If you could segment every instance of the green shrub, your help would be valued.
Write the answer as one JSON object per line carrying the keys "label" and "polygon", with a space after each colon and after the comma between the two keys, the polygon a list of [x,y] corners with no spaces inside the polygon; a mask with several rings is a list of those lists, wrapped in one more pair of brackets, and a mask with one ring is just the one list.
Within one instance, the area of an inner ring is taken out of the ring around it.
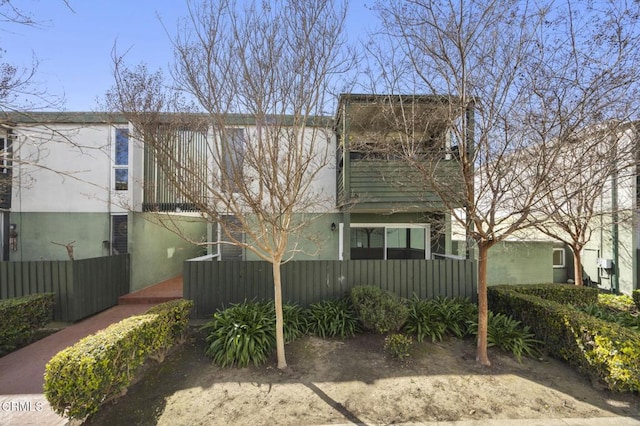
{"label": "green shrub", "polygon": [[321,301],[310,305],[305,314],[307,319],[308,332],[324,338],[327,337],[337,337],[342,338],[353,337],[359,330],[358,320],[350,300],[347,297],[342,299]]}
{"label": "green shrub", "polygon": [[414,297],[407,302],[408,312],[408,317],[403,329],[407,333],[416,335],[417,341],[422,342],[426,336],[433,342],[442,340],[447,330],[447,325],[440,320],[439,314],[436,310],[434,300],[421,299]]}
{"label": "green shrub", "polygon": [[174,300],[159,304],[149,309],[146,313],[160,316],[156,322],[156,326],[159,330],[158,336],[165,339],[155,343],[158,347],[155,353],[151,354],[151,357],[159,362],[163,361],[165,356],[171,348],[177,344],[182,344],[185,340],[189,322],[190,312],[193,306],[193,302],[189,300],[179,299]]}
{"label": "green shrub", "polygon": [[598,304],[596,305],[592,305],[580,308],[581,311],[601,320],[617,324],[624,327],[632,329],[636,331],[640,331],[640,315],[632,313],[628,311],[621,311],[614,308],[610,308],[605,305]]}
{"label": "green shrub", "polygon": [[402,359],[410,356],[410,351],[413,344],[412,337],[401,334],[396,334],[389,335],[385,338],[384,349],[389,354],[393,357],[398,359]]}
{"label": "green shrub", "polygon": [[590,305],[584,306],[579,309],[587,314],[595,317],[602,320],[612,322],[617,322],[616,313],[610,309],[603,305],[599,304]]}
{"label": "green shrub", "polygon": [[[535,339],[535,335],[531,332],[529,327],[523,325],[518,321],[509,316],[500,313],[495,314],[491,311],[488,312],[487,335],[487,346],[491,347],[495,346],[506,352],[512,353],[520,362],[523,355],[531,357],[536,357],[540,356],[540,352],[537,346],[543,343]],[[478,329],[478,320],[476,319],[469,321],[469,333],[477,337]]]}
{"label": "green shrub", "polygon": [[192,301],[180,300],[154,307],[148,313],[127,318],[93,335],[88,336],[57,354],[47,363],[44,378],[44,393],[54,411],[75,419],[81,419],[97,411],[101,404],[119,395],[128,387],[139,368],[147,359],[154,358],[158,359],[158,353],[163,352],[184,333],[192,305]]}
{"label": "green shrub", "polygon": [[217,312],[213,315],[213,319],[201,328],[209,333],[206,338],[207,346],[205,354],[216,364],[223,367],[232,366],[245,367],[251,363],[258,365],[264,363],[268,358],[276,344],[275,312],[271,303],[245,301],[240,304],[233,305],[229,308]]}
{"label": "green shrub", "polygon": [[634,300],[630,296],[622,294],[621,295],[609,294],[598,294],[598,304],[605,306],[605,307],[619,311],[633,311],[635,308]]}
{"label": "green shrub", "polygon": [[569,284],[539,284],[537,285],[525,285],[511,286],[517,288],[517,291],[522,294],[530,294],[547,300],[551,300],[561,304],[576,305],[591,305],[598,302],[598,296],[599,292],[597,288],[582,286],[577,286]]}
{"label": "green shrub", "polygon": [[477,306],[465,298],[457,297],[455,298],[438,298],[434,300],[434,305],[440,321],[446,326],[446,332],[451,335],[461,338],[468,334],[468,322],[477,318],[478,312]]}
{"label": "green shrub", "polygon": [[635,289],[637,290],[633,290],[632,294],[632,298],[636,306],[636,308],[639,312],[640,310],[640,289]]}
{"label": "green shrub", "polygon": [[564,360],[584,373],[605,383],[613,391],[640,391],[640,334],[617,324],[601,320],[568,305],[564,305],[529,294],[520,293],[521,286],[495,286],[488,289],[489,304],[492,310],[511,315],[531,327],[537,338],[545,343],[545,348],[551,355]]}
{"label": "green shrub", "polygon": [[306,334],[308,329],[306,313],[304,309],[295,304],[290,304],[288,303],[283,305],[284,337],[285,342],[289,343]]}
{"label": "green shrub", "polygon": [[0,332],[0,355],[7,353],[29,342],[32,338],[37,330],[43,328],[52,320],[54,303],[54,293],[41,293],[15,298],[0,300]]}
{"label": "green shrub", "polygon": [[425,337],[430,338],[433,342],[442,340],[444,336],[448,334],[458,337],[462,337],[467,334],[467,322],[477,317],[477,306],[471,303],[468,299],[460,298],[455,298],[421,299],[414,297],[407,302],[408,312],[408,317],[403,329],[406,333],[415,334],[418,341],[422,342]]}
{"label": "green shrub", "polygon": [[401,300],[393,294],[374,286],[357,286],[352,289],[350,294],[355,310],[365,329],[382,334],[390,332],[395,332],[401,329],[408,317],[408,310]]}

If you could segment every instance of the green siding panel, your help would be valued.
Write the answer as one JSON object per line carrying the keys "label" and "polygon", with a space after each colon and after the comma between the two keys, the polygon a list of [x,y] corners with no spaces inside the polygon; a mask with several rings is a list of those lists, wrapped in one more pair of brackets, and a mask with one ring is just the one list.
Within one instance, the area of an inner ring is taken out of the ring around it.
{"label": "green siding panel", "polygon": [[[338,203],[354,204],[350,211],[383,210],[429,210],[440,211],[444,209],[444,204],[438,194],[420,172],[406,162],[395,160],[376,160],[369,159],[349,161],[349,178],[348,192],[341,184],[338,188]],[[463,188],[456,161],[443,161],[438,163],[435,174],[440,183],[441,189],[447,189],[451,197],[450,201],[463,199]],[[339,173],[338,182],[342,182],[343,176]]]}

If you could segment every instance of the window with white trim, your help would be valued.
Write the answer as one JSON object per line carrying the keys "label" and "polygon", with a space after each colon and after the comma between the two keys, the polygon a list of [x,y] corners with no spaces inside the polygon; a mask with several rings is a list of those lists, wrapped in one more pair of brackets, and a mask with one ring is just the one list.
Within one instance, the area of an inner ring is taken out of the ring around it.
{"label": "window with white trim", "polygon": [[553,268],[564,268],[565,266],[565,250],[562,248],[554,248],[553,251]]}
{"label": "window with white trim", "polygon": [[114,178],[115,182],[114,187],[116,191],[124,191],[128,189],[128,176],[129,154],[129,131],[125,128],[116,128],[115,131],[114,156],[114,163],[113,167],[114,173]]}

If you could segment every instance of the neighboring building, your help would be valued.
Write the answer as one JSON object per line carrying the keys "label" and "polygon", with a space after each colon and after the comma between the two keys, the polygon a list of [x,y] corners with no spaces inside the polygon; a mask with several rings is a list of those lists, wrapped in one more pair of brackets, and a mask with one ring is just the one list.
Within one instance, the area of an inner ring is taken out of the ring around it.
{"label": "neighboring building", "polygon": [[[580,198],[570,205],[573,217],[567,217],[567,222],[576,217],[586,217],[577,214],[577,207],[581,206],[582,212],[594,212],[587,228],[588,242],[580,252],[583,283],[593,285],[603,290],[628,294],[638,287],[638,255],[640,247],[638,216],[640,191],[638,187],[638,161],[639,155],[636,123],[611,121],[583,130],[563,151],[566,168],[572,172],[566,180],[569,188],[581,187],[575,198]],[[553,250],[553,262],[555,282],[575,282],[574,260],[571,250],[560,243],[556,243]],[[580,204],[579,199],[593,201],[593,204]],[[565,206],[554,210],[565,215]],[[551,227],[556,233],[557,225]]]}
{"label": "neighboring building", "polygon": [[[594,200],[593,217],[588,224],[589,241],[581,252],[583,284],[597,287],[603,290],[628,294],[638,287],[639,278],[638,263],[640,251],[640,226],[637,219],[640,206],[640,196],[638,162],[639,155],[635,123],[613,123],[617,141],[613,145],[609,133],[597,134],[604,125],[590,132],[584,131],[581,138],[563,146],[560,155],[572,185],[585,188],[585,192],[576,192],[587,200]],[[508,240],[498,244],[489,250],[488,278],[489,284],[526,284],[540,282],[575,283],[574,256],[569,246],[535,229],[531,228],[511,236]],[[570,238],[556,226],[550,224],[549,229],[565,238]],[[464,237],[454,236],[454,243],[464,245]],[[560,206],[568,208],[575,214],[577,202],[572,205]],[[581,161],[580,156],[592,155],[589,161]],[[590,204],[579,204],[585,211],[590,210]],[[608,151],[614,145],[618,155],[613,155]],[[613,157],[618,159],[614,166],[603,161],[611,162]],[[571,223],[570,217],[561,212],[567,223]],[[589,185],[597,179],[598,185]],[[563,210],[554,209],[555,215]],[[567,182],[559,178],[559,182]],[[562,202],[562,194],[558,199]]]}
{"label": "neighboring building", "polygon": [[[11,177],[11,185],[1,185],[0,208],[5,208],[0,221],[0,250],[4,261],[65,260],[69,258],[67,247],[72,248],[75,260],[127,252],[131,254],[131,289],[135,290],[182,273],[183,261],[209,253],[221,259],[255,260],[255,254],[223,244],[212,246],[190,243],[158,223],[158,217],[170,219],[191,242],[217,241],[221,234],[217,226],[202,219],[197,206],[185,202],[175,189],[172,179],[182,180],[181,176],[167,176],[160,169],[155,158],[140,142],[133,139],[130,124],[121,117],[89,113],[36,112],[10,115],[5,121],[0,140],[6,152],[12,151],[13,164],[4,163],[0,172]],[[395,102],[388,97],[350,94],[340,96],[336,120],[318,120],[328,135],[328,149],[335,153],[335,161],[325,167],[314,182],[316,189],[328,196],[329,201],[321,211],[304,213],[318,215],[305,232],[316,237],[317,247],[299,246],[295,259],[429,259],[452,253],[451,220],[442,200],[415,176],[415,171],[381,148],[393,142],[395,129],[381,119],[382,112]],[[170,138],[174,151],[192,160],[202,155],[202,161],[192,163],[204,177],[211,170],[206,157],[209,145],[217,141],[209,128],[173,131]],[[443,152],[437,169],[445,175],[453,173],[449,164],[453,151],[447,134],[448,124],[440,118],[420,143]],[[256,127],[249,116],[231,116],[229,126],[238,137],[226,142],[242,141],[242,132],[251,132]],[[406,96],[403,101],[412,101],[423,116],[434,110],[435,98]],[[373,142],[373,149],[364,149]]]}

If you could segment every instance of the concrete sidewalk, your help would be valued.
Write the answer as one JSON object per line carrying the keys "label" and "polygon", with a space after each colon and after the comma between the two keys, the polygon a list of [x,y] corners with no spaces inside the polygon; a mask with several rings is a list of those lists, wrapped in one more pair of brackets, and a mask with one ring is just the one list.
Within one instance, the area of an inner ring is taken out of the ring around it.
{"label": "concrete sidewalk", "polygon": [[153,304],[131,304],[116,306],[79,322],[19,350],[0,358],[0,425],[66,425],[68,420],[54,413],[43,394],[43,377],[46,363],[57,353],[61,350],[72,345],[79,340],[127,317],[142,313],[149,309]]}

